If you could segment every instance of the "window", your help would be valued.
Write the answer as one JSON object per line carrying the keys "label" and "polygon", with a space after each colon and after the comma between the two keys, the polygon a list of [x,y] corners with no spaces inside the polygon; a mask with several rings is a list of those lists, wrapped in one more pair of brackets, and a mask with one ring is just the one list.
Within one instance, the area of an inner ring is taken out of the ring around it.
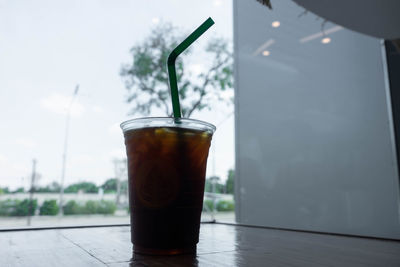
{"label": "window", "polygon": [[[21,1],[0,3],[0,103],[1,107],[0,160],[0,228],[129,223],[127,188],[126,156],[122,132],[118,124],[127,119],[144,116],[140,114],[128,115],[135,103],[127,103],[128,91],[125,84],[129,78],[121,75],[123,67],[132,64],[132,46],[139,45],[153,34],[152,30],[170,24],[177,27],[176,36],[183,36],[194,29],[211,15],[216,23],[210,31],[194,44],[192,55],[182,55],[186,67],[185,74],[193,73],[189,81],[200,82],[199,74],[206,72],[213,58],[206,55],[205,48],[208,42],[216,38],[223,38],[232,49],[232,3],[227,0],[200,1],[162,1],[83,2],[77,1],[40,2]],[[207,182],[208,191],[214,190],[219,193],[231,193],[233,189],[225,187],[229,172],[232,178],[234,167],[233,105],[224,105],[214,98],[210,110],[193,112],[192,118],[204,120],[217,126],[209,156],[207,177],[215,177]],[[204,221],[212,217],[233,220],[233,196],[228,194],[214,194],[207,192],[205,199]],[[59,216],[60,193],[63,174],[63,216]],[[233,89],[228,88],[220,96],[226,100],[233,97]],[[221,210],[230,211],[211,215],[211,201]],[[150,116],[164,116],[163,110],[156,108],[150,112]],[[164,32],[166,38],[172,38],[172,32]]]}

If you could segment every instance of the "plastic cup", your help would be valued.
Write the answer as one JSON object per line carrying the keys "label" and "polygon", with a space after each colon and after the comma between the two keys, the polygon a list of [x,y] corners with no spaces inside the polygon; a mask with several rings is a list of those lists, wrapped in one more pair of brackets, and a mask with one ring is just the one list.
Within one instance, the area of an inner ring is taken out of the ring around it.
{"label": "plastic cup", "polygon": [[131,229],[131,237],[134,253],[168,255],[190,253],[195,253],[199,238],[200,220],[203,204],[206,167],[209,148],[211,143],[212,136],[216,128],[211,124],[193,119],[167,118],[143,118],[126,121],[120,124],[124,134],[128,163],[129,197],[130,205]]}

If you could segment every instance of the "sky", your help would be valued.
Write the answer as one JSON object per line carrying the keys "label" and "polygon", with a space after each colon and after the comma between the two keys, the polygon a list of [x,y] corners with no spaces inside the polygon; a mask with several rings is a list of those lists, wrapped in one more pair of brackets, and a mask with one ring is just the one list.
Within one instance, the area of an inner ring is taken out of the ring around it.
{"label": "sky", "polygon": [[[80,1],[76,0],[60,1],[43,0],[35,1],[22,0],[18,1],[0,0],[0,178],[0,187],[28,187],[33,159],[37,160],[37,171],[40,175],[38,185],[45,185],[53,181],[60,181],[67,108],[75,88],[79,84],[79,91],[71,111],[70,130],[67,153],[66,184],[82,181],[90,181],[100,185],[107,179],[115,175],[112,160],[126,157],[122,132],[119,125],[122,121],[140,116],[127,116],[130,107],[124,100],[127,93],[119,73],[122,64],[130,63],[129,49],[148,35],[152,27],[160,23],[170,22],[185,31],[192,31],[211,15],[216,23],[195,46],[201,47],[211,36],[220,36],[232,40],[232,4],[230,0],[209,0],[203,1],[185,0],[160,0],[142,1],[134,0],[102,1],[96,0]],[[209,156],[207,175],[218,175],[224,180],[229,169],[234,168],[234,120],[231,108],[215,105],[212,110],[194,114],[192,118],[204,120],[217,126]],[[194,69],[205,64],[205,58],[197,57],[190,67]]]}

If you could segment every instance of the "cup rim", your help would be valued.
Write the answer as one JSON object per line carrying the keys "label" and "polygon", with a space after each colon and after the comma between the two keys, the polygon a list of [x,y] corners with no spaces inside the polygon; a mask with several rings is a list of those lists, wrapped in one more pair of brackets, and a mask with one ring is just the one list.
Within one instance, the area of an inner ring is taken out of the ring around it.
{"label": "cup rim", "polygon": [[[136,118],[124,121],[120,124],[120,128],[125,132],[131,130],[140,128],[157,127],[157,125],[155,122],[167,122],[171,125],[158,125],[159,126],[177,127],[181,128],[196,129],[210,130],[213,134],[216,130],[216,126],[210,123],[203,121],[195,119],[187,118],[161,117],[142,117],[140,118]],[[137,123],[138,127],[132,126]],[[193,126],[197,125],[197,127]],[[149,123],[153,122],[152,124]]]}

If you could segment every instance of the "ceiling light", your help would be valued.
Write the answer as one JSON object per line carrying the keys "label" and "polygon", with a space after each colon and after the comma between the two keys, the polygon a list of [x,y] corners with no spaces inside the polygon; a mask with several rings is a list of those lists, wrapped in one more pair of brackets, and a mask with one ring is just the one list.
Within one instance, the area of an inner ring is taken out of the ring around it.
{"label": "ceiling light", "polygon": [[260,54],[269,47],[275,43],[275,40],[273,39],[268,39],[268,40],[256,49],[252,54],[252,56],[258,56]]}
{"label": "ceiling light", "polygon": [[271,25],[272,25],[272,27],[276,28],[280,26],[280,22],[278,21],[273,21]]}
{"label": "ceiling light", "polygon": [[321,41],[321,43],[326,44],[330,43],[331,42],[331,38],[327,37],[323,38]]}
{"label": "ceiling light", "polygon": [[323,31],[324,32],[320,31],[314,34],[309,35],[304,37],[299,40],[300,43],[305,43],[313,40],[316,39],[322,38],[327,35],[339,31],[343,29],[343,27],[339,26],[335,26],[333,27]]}
{"label": "ceiling light", "polygon": [[161,21],[160,20],[158,17],[154,17],[153,19],[152,17],[152,23],[157,24]]}
{"label": "ceiling light", "polygon": [[262,52],[262,55],[265,56],[269,56],[270,54],[271,53],[267,50],[266,50]]}

